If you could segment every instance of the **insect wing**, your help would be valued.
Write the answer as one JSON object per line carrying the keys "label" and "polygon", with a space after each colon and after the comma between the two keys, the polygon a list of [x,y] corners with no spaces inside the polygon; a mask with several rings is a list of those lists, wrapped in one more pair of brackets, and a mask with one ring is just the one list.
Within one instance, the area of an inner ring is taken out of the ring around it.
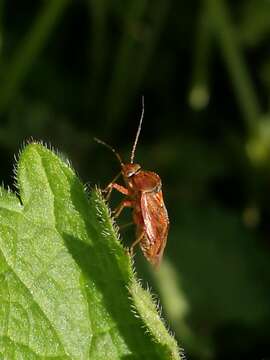
{"label": "insect wing", "polygon": [[141,199],[141,204],[142,214],[144,222],[144,229],[146,233],[148,241],[150,243],[147,249],[144,249],[146,255],[152,263],[158,265],[161,260],[163,253],[166,244],[169,226],[169,221],[167,211],[163,199],[162,190],[157,192],[147,192],[142,194]]}

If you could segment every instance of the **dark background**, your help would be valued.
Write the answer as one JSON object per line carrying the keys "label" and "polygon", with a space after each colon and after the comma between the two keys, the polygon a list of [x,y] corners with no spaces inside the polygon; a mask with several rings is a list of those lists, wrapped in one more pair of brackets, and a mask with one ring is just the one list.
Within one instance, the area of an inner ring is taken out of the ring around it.
{"label": "dark background", "polygon": [[[128,162],[141,111],[141,97],[145,95],[145,119],[135,158],[144,168],[158,172],[163,180],[163,190],[171,221],[171,227],[164,259],[159,272],[152,272],[138,251],[136,267],[144,280],[160,294],[164,315],[189,359],[270,359],[270,271],[269,267],[270,253],[270,127],[269,104],[270,76],[270,2],[266,0],[225,1],[221,0],[190,1],[164,0],[112,0],[54,0],[40,1],[2,0],[0,7],[0,173],[4,184],[13,187],[13,158],[28,139],[38,139],[52,145],[67,156],[84,182],[104,186],[119,172],[119,166],[112,153],[93,141],[94,136],[101,138],[115,147]],[[133,229],[121,231],[126,244],[134,238]],[[131,214],[127,212],[118,223],[129,221]],[[112,204],[116,204],[120,197],[113,195]]]}

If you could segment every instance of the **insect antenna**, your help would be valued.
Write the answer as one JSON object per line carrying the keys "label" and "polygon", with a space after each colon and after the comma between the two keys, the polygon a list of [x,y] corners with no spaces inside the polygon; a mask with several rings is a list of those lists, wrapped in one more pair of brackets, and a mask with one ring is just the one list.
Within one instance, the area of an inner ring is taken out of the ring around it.
{"label": "insect antenna", "polygon": [[135,152],[139,136],[141,131],[141,127],[144,115],[144,95],[142,98],[142,110],[139,124],[138,129],[137,131],[135,140],[133,146],[131,154],[131,158],[130,163],[133,164],[134,160]]}
{"label": "insect antenna", "polygon": [[103,145],[109,149],[114,153],[121,165],[122,167],[124,164],[119,154],[114,148],[103,141],[95,137],[94,136],[94,140],[98,143],[102,145]]}

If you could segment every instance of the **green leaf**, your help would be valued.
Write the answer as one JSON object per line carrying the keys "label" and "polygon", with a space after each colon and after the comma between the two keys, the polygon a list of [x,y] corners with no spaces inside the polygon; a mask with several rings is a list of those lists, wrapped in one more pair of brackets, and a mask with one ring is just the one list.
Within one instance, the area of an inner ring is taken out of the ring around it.
{"label": "green leaf", "polygon": [[6,359],[128,359],[180,359],[176,342],[167,331],[159,317],[156,307],[149,292],[142,289],[135,276],[130,259],[120,242],[108,209],[99,191],[94,189],[88,197],[83,186],[68,164],[42,145],[34,143],[29,145],[23,150],[18,163],[17,178],[20,198],[2,188],[0,196],[0,354]]}

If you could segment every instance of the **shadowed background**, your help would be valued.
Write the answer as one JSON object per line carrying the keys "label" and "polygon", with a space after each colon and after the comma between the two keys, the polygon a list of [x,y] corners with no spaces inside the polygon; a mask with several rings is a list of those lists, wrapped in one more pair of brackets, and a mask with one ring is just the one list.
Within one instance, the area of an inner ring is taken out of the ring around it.
{"label": "shadowed background", "polygon": [[[119,165],[112,153],[92,140],[95,135],[118,149],[123,158],[128,162],[141,111],[141,97],[145,95],[145,116],[135,158],[144,168],[158,172],[162,179],[164,195],[171,221],[171,227],[163,264],[158,272],[152,272],[138,251],[136,266],[141,278],[160,295],[164,315],[189,359],[270,359],[269,338],[270,316],[269,262],[270,258],[270,125],[269,104],[270,82],[270,2],[266,0],[229,1],[219,0],[190,1],[146,0],[113,1],[93,0],[4,1],[0,3],[0,142],[1,178],[5,185],[13,186],[12,170],[14,153],[17,154],[23,143],[32,138],[42,140],[52,145],[67,156],[84,182],[105,186],[119,170]],[[121,230],[124,243],[129,245],[134,237],[134,228]],[[118,222],[123,225],[131,220],[128,209]],[[113,194],[112,207],[122,198]]]}

